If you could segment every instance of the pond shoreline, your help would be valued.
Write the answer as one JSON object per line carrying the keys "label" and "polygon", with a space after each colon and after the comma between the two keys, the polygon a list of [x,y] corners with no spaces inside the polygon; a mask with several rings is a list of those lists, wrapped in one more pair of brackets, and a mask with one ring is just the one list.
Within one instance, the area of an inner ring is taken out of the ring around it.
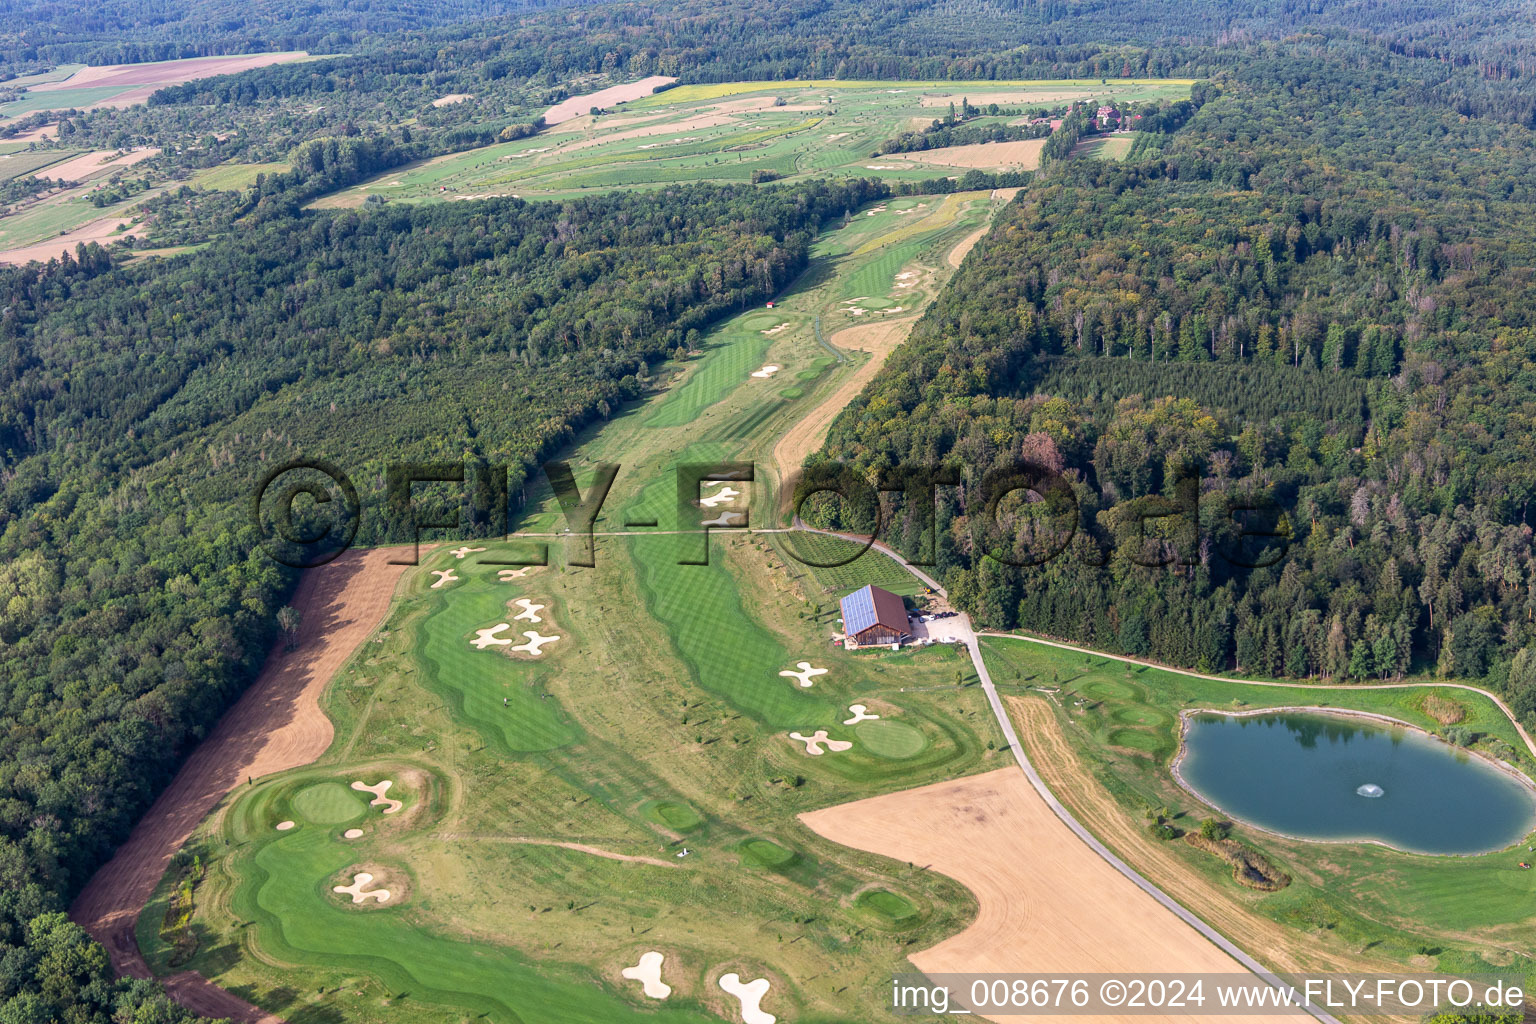
{"label": "pond shoreline", "polygon": [[1518,840],[1509,846],[1468,853],[1439,853],[1407,849],[1375,838],[1318,838],[1283,832],[1256,823],[1225,810],[1199,791],[1184,778],[1181,767],[1188,750],[1187,737],[1192,716],[1204,714],[1240,718],[1291,713],[1315,714],[1334,717],[1360,719],[1421,735],[1445,746],[1453,751],[1463,751],[1518,781],[1536,803],[1536,781],[1514,766],[1478,751],[1452,746],[1433,733],[1420,727],[1380,713],[1328,707],[1290,705],[1237,711],[1217,708],[1188,708],[1180,711],[1176,752],[1168,765],[1168,771],[1179,787],[1202,804],[1249,828],[1292,841],[1338,845],[1369,844],[1416,856],[1443,857],[1478,857],[1499,853],[1516,847],[1524,840]]}

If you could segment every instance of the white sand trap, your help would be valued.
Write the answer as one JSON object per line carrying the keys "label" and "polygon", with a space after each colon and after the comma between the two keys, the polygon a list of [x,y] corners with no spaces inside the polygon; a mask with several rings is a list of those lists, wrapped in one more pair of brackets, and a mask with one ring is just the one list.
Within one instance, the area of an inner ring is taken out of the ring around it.
{"label": "white sand trap", "polygon": [[499,623],[494,626],[477,630],[475,639],[470,641],[471,645],[480,650],[493,646],[510,646],[514,639],[499,637],[495,635],[504,630],[512,628],[510,623]]}
{"label": "white sand trap", "polygon": [[853,306],[846,311],[855,316],[861,316],[867,313],[868,309],[858,306]]}
{"label": "white sand trap", "polygon": [[876,720],[880,718],[880,715],[869,713],[866,705],[862,704],[853,704],[849,706],[849,711],[853,713],[853,717],[847,719],[842,723],[845,725],[853,725],[863,721]]}
{"label": "white sand trap", "polygon": [[522,635],[527,638],[527,642],[510,648],[513,652],[525,652],[535,656],[541,656],[543,646],[561,639],[558,635],[545,636],[533,631],[525,631]]}
{"label": "white sand trap", "polygon": [[724,504],[740,496],[741,492],[726,485],[714,494],[700,499],[700,504],[707,508],[713,508],[717,505]]}
{"label": "white sand trap", "polygon": [[894,165],[865,165],[866,169],[881,170],[896,169]]}
{"label": "white sand trap", "polygon": [[370,806],[376,806],[383,805],[383,814],[393,814],[403,809],[403,803],[385,795],[392,785],[392,780],[386,780],[374,785],[367,785],[359,781],[351,782],[351,788],[356,791],[372,793],[374,798],[370,802]]}
{"label": "white sand trap", "polygon": [[374,876],[366,872],[360,872],[354,876],[354,881],[348,886],[333,886],[333,892],[350,895],[354,904],[362,903],[369,899],[373,899],[380,903],[388,902],[392,894],[386,889],[365,890],[367,886],[372,883]]}
{"label": "white sand trap", "polygon": [[745,1024],[775,1024],[777,1018],[761,1009],[761,1002],[771,986],[767,978],[760,978],[748,983],[743,983],[738,974],[732,972],[721,976],[718,982],[720,988],[740,1001],[742,1018]]}
{"label": "white sand trap", "polygon": [[471,553],[482,552],[486,550],[485,548],[471,548],[466,546],[462,546],[449,552],[457,558],[461,560]]}
{"label": "white sand trap", "polygon": [[806,689],[813,685],[813,678],[827,673],[829,669],[813,667],[809,662],[801,661],[797,663],[797,670],[783,670],[778,674],[782,677],[795,678],[798,682],[799,686]]}
{"label": "white sand trap", "polygon": [[512,603],[523,610],[515,617],[514,621],[528,621],[536,624],[544,621],[537,613],[547,606],[533,603],[525,598],[519,598]]}
{"label": "white sand trap", "polygon": [[757,371],[754,371],[749,375],[754,378],[765,379],[770,377],[780,371],[780,366],[773,364],[767,364]]}
{"label": "white sand trap", "polygon": [[807,745],[805,753],[810,756],[821,756],[824,752],[822,748],[823,743],[829,751],[838,752],[850,749],[854,745],[850,742],[830,739],[827,731],[823,729],[815,732],[810,736],[806,736],[797,731],[789,733],[789,738]]}
{"label": "white sand trap", "polygon": [[447,570],[432,570],[431,574],[438,577],[438,581],[431,585],[430,589],[438,589],[452,582],[456,582],[460,579],[451,568]]}
{"label": "white sand trap", "polygon": [[732,527],[745,525],[743,514],[738,512],[730,511],[725,511],[713,519],[703,521],[701,525],[705,527]]}
{"label": "white sand trap", "polygon": [[360,838],[364,835],[364,831],[356,828],[346,830],[343,834],[343,837],[350,840]]}
{"label": "white sand trap", "polygon": [[666,999],[670,995],[671,987],[661,981],[661,968],[664,958],[663,953],[651,951],[642,955],[636,966],[624,968],[620,973],[624,978],[641,982],[645,996],[655,999]]}
{"label": "white sand trap", "polygon": [[498,580],[501,582],[510,582],[513,580],[521,578],[531,572],[532,567],[525,567],[517,569],[503,569],[498,571]]}
{"label": "white sand trap", "polygon": [[911,271],[904,271],[896,275],[896,280],[904,280],[918,276],[917,272]]}
{"label": "white sand trap", "polygon": [[791,325],[787,322],[783,322],[771,328],[763,330],[760,333],[771,336],[789,328]]}
{"label": "white sand trap", "polygon": [[276,824],[276,830],[282,832],[290,830],[297,826],[294,821],[284,821]]}

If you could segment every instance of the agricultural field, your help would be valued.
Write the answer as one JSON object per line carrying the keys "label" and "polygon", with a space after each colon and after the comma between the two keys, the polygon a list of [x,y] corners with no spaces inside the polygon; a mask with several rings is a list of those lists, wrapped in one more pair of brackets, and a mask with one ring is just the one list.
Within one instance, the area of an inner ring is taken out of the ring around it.
{"label": "agricultural field", "polygon": [[555,198],[614,188],[651,188],[682,181],[746,182],[765,172],[787,179],[819,174],[880,177],[898,182],[961,174],[972,167],[1030,169],[1038,158],[1039,141],[966,146],[946,164],[939,151],[871,157],[880,142],[945,115],[950,103],[994,101],[1025,109],[1074,101],[1134,101],[1187,98],[1191,80],[1121,81],[1108,85],[1087,81],[967,83],[822,81],[756,82],[682,86],[632,100],[597,118],[583,113],[532,137],[437,158],[390,171],[318,202],[317,206],[356,206],[372,195],[388,200],[467,199],[491,195]]}
{"label": "agricultural field", "polygon": [[297,51],[192,58],[149,63],[93,66],[65,65],[45,74],[16,79],[6,83],[8,88],[23,87],[26,91],[20,98],[0,105],[0,118],[8,118],[43,110],[89,109],[100,107],[124,107],[145,102],[151,93],[162,87],[208,77],[229,74],[282,62],[305,59],[310,55]]}
{"label": "agricultural field", "polygon": [[[548,490],[534,489],[518,539],[434,547],[406,577],[387,620],[331,685],[323,701],[336,738],[317,763],[240,786],[182,850],[138,923],[138,942],[157,974],[193,970],[275,1014],[352,1021],[485,1017],[491,1021],[700,1021],[736,1018],[740,1009],[721,976],[767,980],[761,1008],[786,1020],[880,1019],[881,991],[908,954],[964,927],[975,900],[953,879],[823,840],[796,817],[815,808],[998,768],[1009,758],[967,656],[947,645],[897,652],[848,652],[828,644],[838,596],[775,545],[778,534],[714,532],[703,565],[700,535],[667,532],[708,519],[777,523],[775,470],[763,460],[787,426],[825,400],[869,356],[832,346],[818,327],[923,307],[951,272],[946,256],[999,205],[984,193],[890,201],[863,210],[818,240],[810,269],[768,309],[749,310],[712,331],[659,395],[587,432],[568,454],[584,492],[600,462],[623,464],[596,528],[595,566],[581,567],[583,542],[542,535],[560,527]],[[703,483],[699,502],[679,508],[674,474],[686,463],[757,459],[757,477]],[[894,563],[882,558],[833,582],[889,580]],[[643,989],[641,967],[658,954],[661,972]]]}
{"label": "agricultural field", "polygon": [[1485,738],[1478,745],[1529,773],[1536,768],[1509,720],[1492,702],[1471,692],[1409,685],[1390,689],[1310,688],[1303,686],[1257,686],[1234,680],[1206,679],[1015,639],[991,637],[983,641],[984,656],[1000,692],[1009,694],[1014,720],[1029,756],[1058,797],[1106,843],[1207,920],[1225,921],[1227,934],[1262,935],[1259,945],[1281,962],[1353,964],[1361,970],[1432,969],[1448,973],[1511,970],[1536,978],[1530,897],[1536,893],[1536,878],[1517,866],[1522,854],[1510,851],[1472,856],[1430,856],[1405,853],[1372,843],[1318,844],[1238,825],[1234,834],[1294,879],[1280,892],[1258,893],[1237,885],[1228,865],[1180,842],[1152,840],[1147,832],[1147,808],[1168,808],[1170,821],[1188,830],[1213,812],[1175,782],[1167,767],[1178,746],[1179,713],[1187,708],[1315,707],[1380,714],[1434,732],[1444,728],[1426,709],[1434,699],[1458,704],[1463,725]]}

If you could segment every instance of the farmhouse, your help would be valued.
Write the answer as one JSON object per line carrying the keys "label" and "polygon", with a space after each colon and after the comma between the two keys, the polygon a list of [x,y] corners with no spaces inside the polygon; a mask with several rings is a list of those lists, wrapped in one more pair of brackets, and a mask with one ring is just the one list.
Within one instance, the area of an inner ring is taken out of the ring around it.
{"label": "farmhouse", "polygon": [[863,646],[886,644],[898,644],[913,637],[902,598],[870,584],[842,598],[841,605],[844,629],[850,645]]}

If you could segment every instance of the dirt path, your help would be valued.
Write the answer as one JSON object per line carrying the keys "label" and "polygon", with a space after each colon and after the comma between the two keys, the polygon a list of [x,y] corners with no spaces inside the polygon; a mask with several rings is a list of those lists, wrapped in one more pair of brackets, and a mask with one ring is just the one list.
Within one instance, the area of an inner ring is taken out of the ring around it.
{"label": "dirt path", "polygon": [[[116,972],[145,979],[151,975],[135,941],[135,923],[173,856],[223,796],[249,779],[308,764],[328,749],[333,737],[332,723],[319,709],[319,698],[330,679],[383,620],[405,567],[387,563],[401,548],[349,552],[328,565],[305,573],[291,603],[303,616],[298,648],[290,653],[275,644],[260,675],[197,748],[109,862],[90,881],[71,907],[71,917],[107,948]],[[167,978],[167,988],[177,1001],[199,1013],[246,1022],[277,1020],[190,971]]]}
{"label": "dirt path", "polygon": [[[800,820],[819,835],[841,844],[930,868],[955,879],[977,895],[978,916],[965,930],[908,958],[923,973],[1116,973],[1201,972],[1241,974],[1245,969],[1117,872],[1072,834],[1032,789],[1022,771],[1008,768],[802,814]],[[1146,1021],[1180,1019],[1171,1016],[1138,1018]],[[1073,1017],[1084,1022],[1119,1018]],[[1240,1020],[1213,1015],[1210,1020]]]}
{"label": "dirt path", "polygon": [[851,327],[832,334],[828,340],[838,348],[870,352],[871,356],[805,417],[796,422],[773,448],[773,459],[781,478],[802,465],[805,459],[822,444],[833,420],[878,372],[891,352],[905,339],[921,314]]}
{"label": "dirt path", "polygon": [[977,636],[1019,640],[1069,651],[1077,652],[1199,679],[1254,686],[1307,690],[1376,690],[1432,687],[1464,690],[1481,695],[1496,705],[1507,717],[1533,757],[1536,757],[1536,741],[1522,725],[1510,707],[1500,698],[1491,692],[1468,684],[1430,681],[1374,684],[1329,684],[1256,680],[1206,674],[1149,661],[1104,652],[1066,643],[1022,634],[983,632]]}

